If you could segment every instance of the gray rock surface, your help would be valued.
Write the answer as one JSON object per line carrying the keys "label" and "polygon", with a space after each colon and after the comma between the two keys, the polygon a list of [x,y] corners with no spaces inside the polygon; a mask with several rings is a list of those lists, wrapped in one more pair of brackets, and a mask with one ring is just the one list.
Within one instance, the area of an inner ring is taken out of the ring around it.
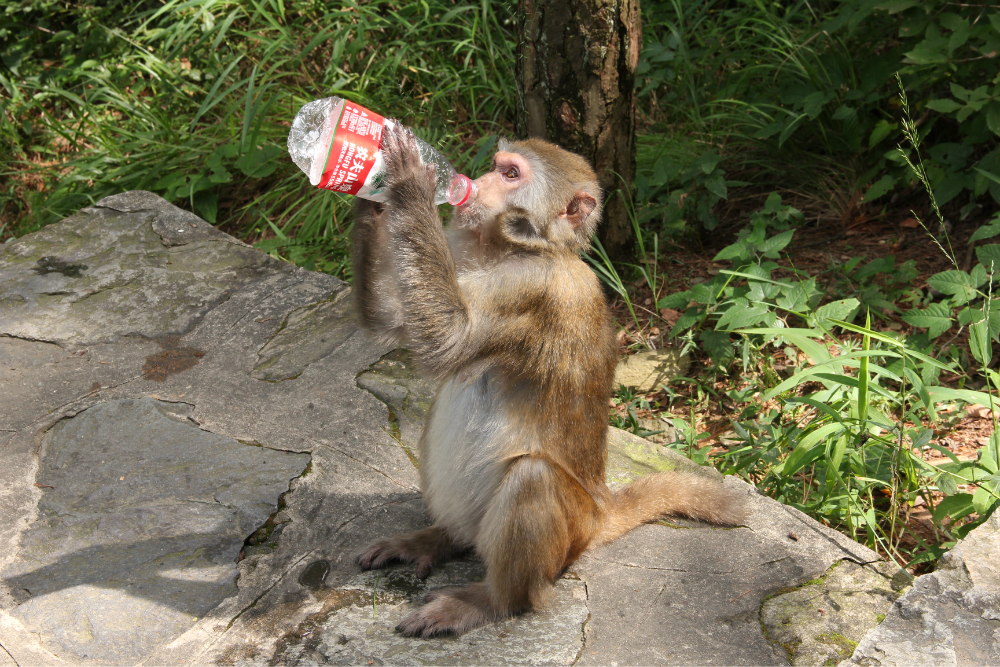
{"label": "gray rock surface", "polygon": [[1000,665],[1000,565],[997,560],[1000,549],[1000,515],[994,513],[986,522],[972,531],[941,559],[935,572],[918,577],[912,589],[897,600],[881,625],[866,634],[849,660],[842,662],[842,666],[889,666],[920,665],[949,666]]}
{"label": "gray rock surface", "polygon": [[879,624],[899,595],[892,585],[896,567],[884,562],[862,565],[848,561],[841,561],[833,566],[824,576],[793,591],[777,595],[766,600],[761,608],[761,622],[768,639],[786,648],[792,665],[803,666],[833,664],[850,656],[866,632]]}
{"label": "gray rock surface", "polygon": [[20,603],[11,613],[30,632],[47,638],[53,652],[71,661],[104,663],[139,661],[157,645],[181,633],[222,600],[236,593],[237,560],[244,538],[267,520],[292,478],[302,475],[310,456],[250,446],[199,429],[185,417],[191,406],[140,398],[104,402],[56,424],[43,438],[36,484],[43,489],[36,519],[21,537],[18,558],[0,570],[0,576]]}
{"label": "gray rock surface", "polygon": [[672,380],[685,374],[690,366],[690,357],[681,354],[678,348],[669,347],[656,350],[648,350],[623,358],[617,366],[614,382],[616,387],[620,385],[633,388],[640,392],[658,391],[661,385],[669,385]]}
{"label": "gray rock surface", "polygon": [[[404,639],[388,630],[428,589],[478,579],[482,566],[468,559],[447,564],[422,583],[404,566],[360,575],[351,557],[372,539],[428,525],[417,487],[415,445],[432,391],[405,353],[379,347],[356,328],[346,284],[332,277],[300,270],[255,251],[147,192],[113,196],[33,235],[0,246],[0,579],[0,664],[528,664],[784,664],[788,654],[763,636],[759,611],[763,598],[821,575],[837,562],[874,563],[877,554],[732,480],[752,505],[746,526],[727,530],[683,521],[644,526],[610,545],[592,549],[558,582],[551,607],[452,639]],[[651,471],[693,465],[665,448],[616,430],[610,435],[609,482],[621,485]]]}

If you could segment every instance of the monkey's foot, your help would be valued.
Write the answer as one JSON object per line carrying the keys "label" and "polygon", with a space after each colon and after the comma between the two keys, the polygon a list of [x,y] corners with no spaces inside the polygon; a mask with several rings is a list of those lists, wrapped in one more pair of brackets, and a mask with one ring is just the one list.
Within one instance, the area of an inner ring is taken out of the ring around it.
{"label": "monkey's foot", "polygon": [[486,586],[480,583],[461,588],[450,588],[434,592],[427,595],[423,606],[406,617],[396,626],[396,630],[406,636],[418,636],[426,638],[447,634],[460,634],[498,619],[500,615],[496,614],[492,607]]}
{"label": "monkey's foot", "polygon": [[379,569],[393,562],[416,563],[416,575],[423,580],[428,577],[434,565],[443,561],[456,552],[456,547],[444,530],[438,527],[432,527],[405,535],[376,541],[363,550],[356,558],[357,564],[364,570]]}

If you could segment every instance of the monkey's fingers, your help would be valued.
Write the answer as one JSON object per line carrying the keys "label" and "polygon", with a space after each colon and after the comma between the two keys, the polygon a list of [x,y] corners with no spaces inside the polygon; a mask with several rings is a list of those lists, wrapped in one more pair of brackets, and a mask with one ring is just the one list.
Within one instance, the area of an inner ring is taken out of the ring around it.
{"label": "monkey's fingers", "polygon": [[420,172],[423,164],[415,136],[410,130],[397,124],[385,131],[382,143],[382,148],[385,158],[389,186],[400,183]]}
{"label": "monkey's fingers", "polygon": [[408,560],[405,556],[395,545],[393,540],[387,539],[374,542],[354,558],[356,562],[363,570],[379,569],[393,562],[404,560]]}
{"label": "monkey's fingers", "polygon": [[428,595],[429,602],[403,619],[396,627],[397,631],[406,636],[418,636],[426,638],[448,634],[460,634],[493,620],[485,595],[485,587],[480,583],[461,589],[445,589]]}

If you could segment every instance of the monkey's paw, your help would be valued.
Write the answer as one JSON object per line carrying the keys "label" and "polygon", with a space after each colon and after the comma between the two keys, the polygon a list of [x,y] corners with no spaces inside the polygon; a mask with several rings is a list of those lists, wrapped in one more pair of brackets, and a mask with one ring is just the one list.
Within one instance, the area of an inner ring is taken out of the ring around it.
{"label": "monkey's paw", "polygon": [[418,636],[426,638],[447,634],[460,634],[494,620],[487,592],[483,584],[474,584],[467,587],[445,589],[431,593],[426,596],[424,605],[406,617],[396,626],[396,630],[405,636]]}
{"label": "monkey's paw", "polygon": [[416,564],[416,574],[421,579],[425,579],[429,576],[435,561],[434,553],[418,553],[408,547],[408,543],[400,538],[390,538],[376,541],[364,549],[356,558],[357,564],[364,570],[380,569],[394,562],[411,562]]}
{"label": "monkey's paw", "polygon": [[382,141],[382,149],[385,161],[387,184],[390,194],[390,201],[396,205],[427,199],[433,200],[436,187],[435,165],[425,165],[422,160],[415,136],[411,130],[402,127],[397,123],[393,128],[385,130]]}

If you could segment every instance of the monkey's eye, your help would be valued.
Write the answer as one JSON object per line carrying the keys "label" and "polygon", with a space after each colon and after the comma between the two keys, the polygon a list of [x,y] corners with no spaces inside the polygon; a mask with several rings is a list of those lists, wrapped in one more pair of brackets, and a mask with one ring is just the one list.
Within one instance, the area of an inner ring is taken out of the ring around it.
{"label": "monkey's eye", "polygon": [[517,167],[512,166],[504,173],[504,177],[511,180],[518,178],[519,174]]}

